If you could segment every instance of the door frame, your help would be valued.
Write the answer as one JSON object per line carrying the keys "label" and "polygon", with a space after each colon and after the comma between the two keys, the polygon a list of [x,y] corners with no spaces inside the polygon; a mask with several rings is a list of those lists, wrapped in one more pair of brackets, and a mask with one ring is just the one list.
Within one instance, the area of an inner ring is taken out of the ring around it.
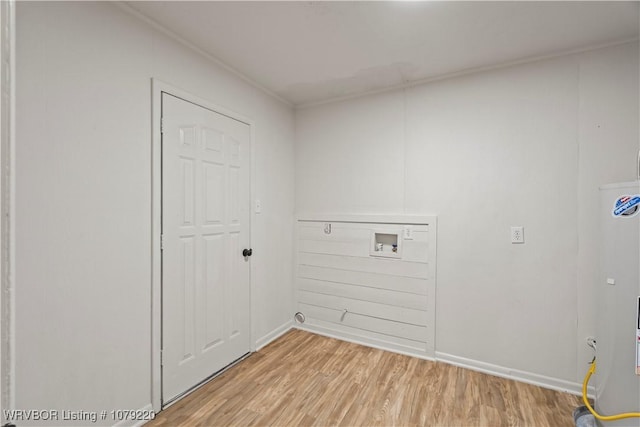
{"label": "door frame", "polygon": [[[249,201],[250,205],[249,242],[253,247],[253,234],[251,226],[254,222],[254,214],[253,205],[255,184],[254,180],[255,162],[254,149],[255,127],[253,120],[226,108],[155,78],[151,78],[152,92],[152,110],[151,131],[152,141],[151,154],[152,158],[151,179],[151,213],[152,217],[151,226],[151,364],[151,401],[153,409],[157,413],[163,409],[162,392],[161,352],[162,346],[162,269],[161,236],[162,224],[161,220],[162,206],[162,165],[161,161],[162,145],[161,127],[162,109],[162,94],[166,93],[198,105],[246,124],[250,127],[249,153],[250,157],[249,168],[250,180],[250,188]],[[254,316],[256,304],[254,300],[254,265],[250,262],[250,352],[256,351]]]}
{"label": "door frame", "polygon": [[15,370],[16,353],[15,304],[16,275],[15,270],[16,259],[15,255],[16,239],[15,225],[16,215],[15,211],[16,207],[16,115],[16,4],[15,0],[8,0],[0,3],[0,136],[0,237],[0,312],[0,402],[0,424],[10,421],[5,416],[4,410],[15,410],[15,391],[16,387]]}

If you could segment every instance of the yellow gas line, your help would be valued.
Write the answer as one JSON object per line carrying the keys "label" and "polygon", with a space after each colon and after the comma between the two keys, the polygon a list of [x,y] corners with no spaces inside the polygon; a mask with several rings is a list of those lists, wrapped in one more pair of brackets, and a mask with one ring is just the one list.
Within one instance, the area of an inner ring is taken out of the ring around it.
{"label": "yellow gas line", "polygon": [[598,414],[590,404],[587,397],[587,390],[589,381],[591,377],[595,372],[596,368],[596,363],[594,358],[588,371],[583,382],[582,391],[582,398],[585,405],[594,417],[602,421],[612,421],[629,418],[640,417],[640,412],[633,412],[616,414],[616,415],[605,416]]}

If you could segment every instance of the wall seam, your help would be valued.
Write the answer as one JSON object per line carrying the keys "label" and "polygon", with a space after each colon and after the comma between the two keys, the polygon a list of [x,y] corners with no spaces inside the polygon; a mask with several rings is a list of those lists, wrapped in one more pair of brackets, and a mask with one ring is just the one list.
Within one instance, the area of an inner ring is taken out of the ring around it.
{"label": "wall seam", "polygon": [[407,215],[407,151],[408,143],[407,120],[407,88],[404,88],[402,92],[403,98],[403,213]]}
{"label": "wall seam", "polygon": [[[581,88],[581,62],[578,58],[576,66],[576,91],[577,95],[576,100],[576,170],[576,206],[580,207],[581,181],[581,146],[580,133],[582,117],[581,112],[582,99]],[[579,282],[579,276],[578,271],[580,264],[581,249],[580,242],[580,221],[575,221],[576,243],[576,262],[574,274],[575,279],[576,298],[575,296],[576,309],[575,316],[576,345],[575,354],[576,380],[580,382],[580,334],[580,291],[581,285]],[[579,219],[585,214],[578,210]]]}
{"label": "wall seam", "polygon": [[[0,119],[2,154],[1,170],[2,174],[2,221],[1,225],[2,237],[1,257],[2,267],[2,304],[0,308],[2,323],[1,337],[2,365],[0,369],[2,375],[0,388],[2,392],[1,403],[3,410],[14,409],[15,405],[15,220],[15,85],[15,0],[2,1],[1,21],[2,41],[1,51],[2,62],[0,71],[1,79],[2,114]],[[4,411],[0,418],[7,422]]]}

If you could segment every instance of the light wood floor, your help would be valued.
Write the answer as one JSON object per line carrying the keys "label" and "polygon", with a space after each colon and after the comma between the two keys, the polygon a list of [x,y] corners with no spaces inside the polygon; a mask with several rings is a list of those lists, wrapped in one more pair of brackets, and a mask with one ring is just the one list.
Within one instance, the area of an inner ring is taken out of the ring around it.
{"label": "light wood floor", "polygon": [[148,426],[378,426],[533,426],[574,427],[572,412],[580,403],[576,396],[479,373],[438,362],[432,362],[357,345],[297,330],[292,330],[201,388],[163,411]]}

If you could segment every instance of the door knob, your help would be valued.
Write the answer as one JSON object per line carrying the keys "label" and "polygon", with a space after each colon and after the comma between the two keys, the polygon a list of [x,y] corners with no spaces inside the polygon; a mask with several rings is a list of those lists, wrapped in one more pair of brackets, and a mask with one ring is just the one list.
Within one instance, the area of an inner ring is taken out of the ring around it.
{"label": "door knob", "polygon": [[250,257],[252,254],[252,250],[251,248],[247,249],[246,248],[242,251],[242,255],[245,257]]}

